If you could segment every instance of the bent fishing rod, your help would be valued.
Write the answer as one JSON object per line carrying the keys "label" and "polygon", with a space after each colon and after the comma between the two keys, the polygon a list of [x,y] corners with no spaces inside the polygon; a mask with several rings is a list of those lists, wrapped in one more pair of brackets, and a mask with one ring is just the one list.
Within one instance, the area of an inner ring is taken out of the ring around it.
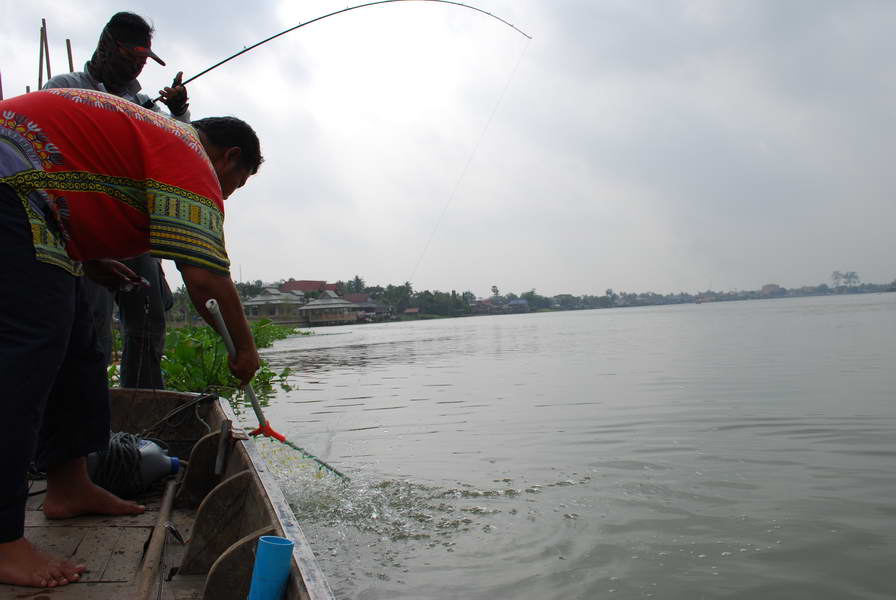
{"label": "bent fishing rod", "polygon": [[[182,82],[175,79],[174,85],[185,85],[235,58],[279,37],[305,26],[320,20],[356,9],[389,3],[414,1],[421,2],[432,2],[453,5],[473,10],[493,18],[505,24],[524,36],[531,40],[532,36],[526,33],[514,25],[492,13],[468,4],[447,0],[378,0],[373,2],[352,6],[317,17],[289,28],[260,41],[233,54]],[[162,98],[159,96],[152,101],[157,102]]]}

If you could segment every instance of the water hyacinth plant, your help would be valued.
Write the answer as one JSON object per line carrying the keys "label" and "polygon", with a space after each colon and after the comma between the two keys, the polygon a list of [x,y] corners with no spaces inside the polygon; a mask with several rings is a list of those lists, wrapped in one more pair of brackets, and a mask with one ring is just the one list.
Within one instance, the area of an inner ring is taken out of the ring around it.
{"label": "water hyacinth plant", "polygon": [[[165,348],[161,363],[166,389],[193,392],[212,392],[239,404],[242,395],[238,389],[238,383],[228,369],[227,354],[220,336],[208,326],[186,326],[168,329]],[[287,367],[278,373],[271,369],[266,360],[262,359],[260,369],[253,380],[253,386],[262,404],[266,404],[276,385],[287,391],[292,387],[286,382],[291,370]],[[291,327],[275,324],[264,318],[251,324],[251,329],[257,348],[261,349],[272,346],[274,342],[295,335],[310,335],[310,332],[303,332]],[[109,367],[110,385],[118,385],[119,368],[116,363]]]}
{"label": "water hyacinth plant", "polygon": [[[219,335],[209,327],[188,326],[169,330],[166,337],[166,350],[161,362],[167,388],[182,391],[208,391],[237,401],[238,382],[229,371],[226,351]],[[291,389],[287,381],[290,371],[288,367],[279,373],[273,372],[266,360],[261,360],[262,366],[253,380],[253,387],[264,404],[277,384],[284,390]],[[289,327],[277,325],[268,320],[261,320],[251,324],[251,328],[256,345],[260,349],[271,346],[276,341],[301,332]]]}

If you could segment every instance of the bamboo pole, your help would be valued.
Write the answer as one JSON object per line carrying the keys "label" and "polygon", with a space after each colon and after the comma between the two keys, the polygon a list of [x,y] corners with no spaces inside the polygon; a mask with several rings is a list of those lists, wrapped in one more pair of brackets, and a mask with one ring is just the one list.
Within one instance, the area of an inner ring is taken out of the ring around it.
{"label": "bamboo pole", "polygon": [[38,89],[43,88],[43,76],[44,54],[44,39],[45,31],[42,25],[40,30],[39,43],[39,68]]}
{"label": "bamboo pole", "polygon": [[166,484],[163,495],[158,519],[150,538],[149,544],[145,553],[142,567],[138,575],[136,598],[146,600],[150,597],[158,578],[159,563],[163,553],[165,541],[167,534],[166,524],[170,519],[176,485],[176,481],[173,477]]}
{"label": "bamboo pole", "polygon": [[71,43],[70,39],[66,39],[66,43],[70,72],[74,72],[73,56],[72,52]]}
{"label": "bamboo pole", "polygon": [[2,84],[2,76],[0,76],[0,101],[4,100],[3,99]]}
{"label": "bamboo pole", "polygon": [[46,19],[42,19],[43,40],[44,48],[44,54],[46,62],[47,77],[48,81],[52,76],[51,71],[51,65],[50,61],[48,39],[46,23]]}

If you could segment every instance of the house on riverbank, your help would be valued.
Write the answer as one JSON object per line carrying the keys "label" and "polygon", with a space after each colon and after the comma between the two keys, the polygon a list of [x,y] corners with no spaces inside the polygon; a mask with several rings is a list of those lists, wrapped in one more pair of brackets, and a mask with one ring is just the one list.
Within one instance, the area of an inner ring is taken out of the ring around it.
{"label": "house on riverbank", "polygon": [[[337,293],[338,286],[334,283],[328,283],[323,280],[296,280],[292,279],[277,286],[272,285],[264,288],[261,293],[242,302],[248,319],[269,319],[278,323],[288,324],[309,325],[350,322],[354,322],[361,308],[340,298]],[[309,310],[304,310],[308,305],[312,305]]]}
{"label": "house on riverbank", "polygon": [[365,293],[347,293],[342,297],[346,300],[355,304],[359,307],[359,320],[371,322],[388,320],[391,316],[391,309],[384,304],[375,300],[371,299],[369,294]]}
{"label": "house on riverbank", "polygon": [[485,314],[494,314],[500,312],[500,306],[495,303],[490,299],[476,299],[469,303],[471,313],[480,315]]}
{"label": "house on riverbank", "polygon": [[334,290],[326,290],[321,293],[320,297],[307,303],[298,309],[301,324],[308,326],[348,324],[357,322],[362,309],[356,304],[338,296]]}
{"label": "house on riverbank", "polygon": [[522,298],[511,300],[511,301],[507,303],[505,311],[512,313],[523,313],[530,312],[530,306],[527,300]]}
{"label": "house on riverbank", "polygon": [[276,322],[296,322],[300,320],[299,308],[306,304],[306,299],[304,293],[297,290],[285,292],[275,287],[267,287],[258,295],[244,301],[243,305],[245,313],[248,318],[266,318]]}
{"label": "house on riverbank", "polygon": [[297,280],[291,279],[279,285],[279,289],[284,292],[298,291],[307,295],[310,293],[320,293],[327,291],[338,292],[338,285],[335,283],[328,283],[323,280]]}

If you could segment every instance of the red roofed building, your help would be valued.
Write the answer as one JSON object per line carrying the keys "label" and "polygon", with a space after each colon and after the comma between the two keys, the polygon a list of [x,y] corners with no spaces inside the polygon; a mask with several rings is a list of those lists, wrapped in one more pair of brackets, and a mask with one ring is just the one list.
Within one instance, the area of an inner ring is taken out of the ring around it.
{"label": "red roofed building", "polygon": [[281,292],[287,292],[300,291],[304,293],[330,291],[338,291],[336,283],[329,284],[325,281],[315,280],[291,280],[282,284],[279,288]]}

